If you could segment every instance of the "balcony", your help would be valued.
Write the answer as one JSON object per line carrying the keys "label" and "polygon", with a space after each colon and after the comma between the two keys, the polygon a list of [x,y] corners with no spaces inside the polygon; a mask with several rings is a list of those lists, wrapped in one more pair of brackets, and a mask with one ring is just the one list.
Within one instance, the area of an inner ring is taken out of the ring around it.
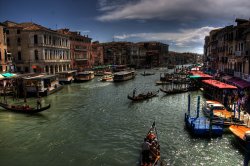
{"label": "balcony", "polygon": [[241,51],[235,51],[235,56],[242,56],[243,54],[243,52]]}

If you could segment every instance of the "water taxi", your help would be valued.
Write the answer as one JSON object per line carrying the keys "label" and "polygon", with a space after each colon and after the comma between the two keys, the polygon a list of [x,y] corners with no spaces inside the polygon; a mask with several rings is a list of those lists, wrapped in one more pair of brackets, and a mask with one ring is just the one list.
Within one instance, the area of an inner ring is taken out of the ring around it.
{"label": "water taxi", "polygon": [[112,72],[104,72],[104,74],[101,79],[100,81],[104,81],[102,82],[109,81],[113,81],[113,76]]}
{"label": "water taxi", "polygon": [[93,79],[94,79],[95,75],[94,77],[94,71],[85,71],[83,72],[78,72],[75,77],[75,82],[80,82],[89,81]]}
{"label": "water taxi", "polygon": [[32,96],[36,95],[43,96],[47,96],[62,89],[63,87],[59,82],[57,76],[55,75],[46,75],[40,74],[42,75],[39,75],[31,77],[23,77],[24,83],[26,87],[27,94]]}
{"label": "water taxi", "polygon": [[77,71],[75,70],[71,70],[73,71],[66,71],[58,72],[56,75],[58,76],[59,82],[60,83],[65,84],[69,84],[73,82],[74,81],[74,77],[75,77]]}
{"label": "water taxi", "polygon": [[114,74],[114,76],[113,81],[116,82],[124,81],[129,80],[135,78],[135,71],[120,71],[122,72],[118,72]]}

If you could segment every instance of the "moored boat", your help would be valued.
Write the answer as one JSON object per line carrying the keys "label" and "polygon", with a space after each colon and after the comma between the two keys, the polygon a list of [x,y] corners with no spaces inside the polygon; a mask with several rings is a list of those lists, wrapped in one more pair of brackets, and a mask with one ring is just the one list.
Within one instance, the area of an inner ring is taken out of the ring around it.
{"label": "moored boat", "polygon": [[35,108],[36,107],[31,107],[28,105],[23,105],[25,106],[19,105],[13,105],[2,103],[0,103],[0,106],[7,110],[14,112],[22,113],[31,114],[37,113],[48,109],[50,108],[50,104],[47,104],[49,105],[43,107],[39,107]]}
{"label": "moored boat", "polygon": [[78,72],[75,77],[75,82],[82,82],[89,81],[93,79],[94,79],[94,72],[92,71],[86,71],[82,72]]}
{"label": "moored boat", "polygon": [[114,76],[113,81],[116,82],[126,81],[131,79],[135,78],[135,71],[122,71],[120,72],[114,73]]}
{"label": "moored boat", "polygon": [[158,91],[154,91],[145,93],[138,94],[140,95],[132,96],[128,95],[127,98],[133,101],[140,101],[144,100],[157,96],[158,92],[159,94],[159,89]]}
{"label": "moored boat", "polygon": [[101,81],[105,82],[106,81],[113,81],[113,76],[112,72],[104,72],[104,74],[101,79]]}
{"label": "moored boat", "polygon": [[237,141],[246,152],[250,153],[250,128],[246,127],[247,126],[231,125],[229,128],[229,130],[233,133],[237,140]]}
{"label": "moored boat", "polygon": [[76,74],[76,70],[73,70],[69,71],[65,71],[59,72],[56,74],[58,77],[59,83],[68,84],[72,83],[74,80],[74,78]]}
{"label": "moored boat", "polygon": [[57,79],[56,75],[45,75],[41,74],[33,77],[28,76],[23,78],[24,79],[24,83],[26,87],[27,91],[27,94],[30,96],[37,96],[37,92],[39,95],[40,96],[47,96],[62,89],[63,87],[60,83],[59,85],[58,77]]}
{"label": "moored boat", "polygon": [[160,148],[159,141],[155,124],[155,122],[154,122],[148,132],[145,138],[144,137],[144,142],[142,145],[141,157],[140,162],[140,166],[158,166],[162,165],[162,163],[160,159]]}

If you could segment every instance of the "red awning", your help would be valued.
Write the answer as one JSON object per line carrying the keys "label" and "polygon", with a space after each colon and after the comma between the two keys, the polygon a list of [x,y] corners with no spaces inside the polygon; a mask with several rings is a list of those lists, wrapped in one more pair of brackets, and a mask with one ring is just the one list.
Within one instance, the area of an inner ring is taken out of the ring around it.
{"label": "red awning", "polygon": [[242,89],[247,88],[249,88],[250,86],[250,82],[248,82],[239,78],[232,78],[228,80],[227,81],[232,83],[236,86]]}
{"label": "red awning", "polygon": [[227,84],[219,81],[210,79],[211,80],[202,80],[202,82],[210,85],[220,89],[237,89],[237,87],[232,85]]}

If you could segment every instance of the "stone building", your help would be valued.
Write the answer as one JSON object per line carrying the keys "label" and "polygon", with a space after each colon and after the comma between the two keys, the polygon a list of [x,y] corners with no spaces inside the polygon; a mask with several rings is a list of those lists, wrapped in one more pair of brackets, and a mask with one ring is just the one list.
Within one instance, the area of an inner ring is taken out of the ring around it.
{"label": "stone building", "polygon": [[164,66],[166,62],[166,60],[168,53],[168,46],[169,45],[158,42],[141,42],[137,43],[127,42],[112,42],[108,43],[103,43],[104,49],[104,63],[107,64],[115,64],[117,65],[124,64],[138,68],[145,67],[149,67]]}
{"label": "stone building", "polygon": [[57,31],[68,36],[70,41],[70,47],[71,63],[72,69],[74,69],[80,71],[84,70],[84,69],[92,67],[91,58],[92,60],[91,49],[91,41],[92,39],[87,36],[79,34],[81,33],[79,32],[73,32],[68,29],[61,29]]}
{"label": "stone building", "polygon": [[12,62],[11,53],[8,53],[7,49],[7,45],[6,28],[4,24],[0,23],[0,72],[4,72],[11,71],[12,69]]}
{"label": "stone building", "polygon": [[103,63],[103,46],[97,41],[93,42],[91,44],[91,57],[92,57],[91,61],[91,65],[94,66],[103,65],[104,61]]}
{"label": "stone building", "polygon": [[55,74],[56,72],[65,71],[71,68],[70,61],[70,44],[69,37],[66,35],[42,26],[31,22],[18,23],[7,21],[3,23],[6,25],[7,41],[8,52],[11,52],[12,54],[16,72],[21,72],[28,73],[32,72],[37,73],[42,73]]}
{"label": "stone building", "polygon": [[204,54],[204,63],[208,69],[221,72],[236,77],[241,78],[245,80],[250,81],[250,67],[249,63],[250,59],[249,60],[250,54],[250,20],[236,19],[235,21],[238,25],[233,25],[211,31],[209,36],[205,37]]}

